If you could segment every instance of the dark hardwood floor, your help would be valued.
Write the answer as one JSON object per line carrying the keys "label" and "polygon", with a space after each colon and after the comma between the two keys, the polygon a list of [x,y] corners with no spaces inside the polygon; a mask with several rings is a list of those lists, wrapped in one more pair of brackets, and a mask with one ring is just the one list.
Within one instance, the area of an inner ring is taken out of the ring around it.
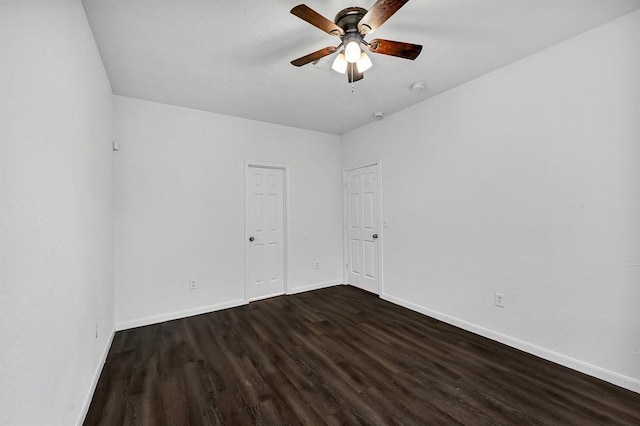
{"label": "dark hardwood floor", "polygon": [[546,361],[384,301],[373,295],[347,285],[288,296],[278,297],[227,310],[120,332],[116,335],[85,421],[85,425],[175,425],[254,424],[274,425],[297,424],[388,424],[421,425],[429,424],[504,425],[541,424],[549,425],[640,424],[640,395]]}

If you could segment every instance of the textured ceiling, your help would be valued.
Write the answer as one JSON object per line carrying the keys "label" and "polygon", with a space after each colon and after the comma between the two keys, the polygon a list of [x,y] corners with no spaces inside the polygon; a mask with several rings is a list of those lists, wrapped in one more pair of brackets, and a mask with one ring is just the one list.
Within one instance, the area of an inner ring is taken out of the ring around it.
{"label": "textured ceiling", "polygon": [[[318,131],[341,134],[372,121],[374,112],[392,113],[639,8],[640,0],[411,0],[369,38],[376,37],[425,45],[422,54],[414,61],[374,54],[370,55],[374,65],[352,89],[345,76],[329,70],[333,54],[314,65],[295,68],[288,61],[327,46],[336,46],[340,41],[288,13],[300,0],[82,0],[115,94]],[[348,6],[370,8],[376,0],[307,0],[307,5],[332,21],[338,11]],[[418,94],[408,89],[414,81],[425,81],[426,89]]]}

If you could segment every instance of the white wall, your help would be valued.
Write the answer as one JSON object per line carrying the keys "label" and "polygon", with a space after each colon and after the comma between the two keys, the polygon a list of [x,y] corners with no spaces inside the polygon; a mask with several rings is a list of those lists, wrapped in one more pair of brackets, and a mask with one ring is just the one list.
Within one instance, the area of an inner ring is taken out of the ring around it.
{"label": "white wall", "polygon": [[[115,158],[116,218],[116,320],[120,329],[244,303],[244,160],[254,160],[285,163],[290,167],[289,267],[287,280],[293,290],[342,282],[341,146],[339,137],[184,108],[116,96],[114,100],[116,140],[122,145]],[[189,279],[197,280],[198,290],[189,290]],[[314,260],[320,260],[321,269],[314,269]]]}
{"label": "white wall", "polygon": [[112,209],[111,90],[81,3],[73,0],[0,2],[0,258],[0,424],[73,424],[82,420],[113,332],[113,226]]}
{"label": "white wall", "polygon": [[[391,225],[384,232],[384,297],[396,302],[638,391],[640,385],[640,132],[640,12],[635,12],[386,118],[343,136],[343,165],[382,158],[383,210]],[[505,308],[494,307],[494,292],[505,293]]]}

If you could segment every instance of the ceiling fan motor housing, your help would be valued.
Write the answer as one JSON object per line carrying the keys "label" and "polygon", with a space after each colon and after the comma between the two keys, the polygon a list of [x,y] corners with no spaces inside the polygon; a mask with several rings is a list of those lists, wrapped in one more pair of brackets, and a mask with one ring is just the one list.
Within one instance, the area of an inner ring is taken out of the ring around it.
{"label": "ceiling fan motor housing", "polygon": [[345,37],[350,34],[357,34],[360,39],[361,39],[358,28],[358,24],[362,18],[366,15],[367,11],[366,9],[358,7],[350,7],[342,10],[337,14],[334,21],[336,25],[343,29],[345,34]]}

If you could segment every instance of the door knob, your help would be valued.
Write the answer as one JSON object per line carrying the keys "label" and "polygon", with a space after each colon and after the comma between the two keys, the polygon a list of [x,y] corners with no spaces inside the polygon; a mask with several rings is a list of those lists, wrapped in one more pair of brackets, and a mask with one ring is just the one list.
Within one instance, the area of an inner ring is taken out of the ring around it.
{"label": "door knob", "polygon": [[249,236],[249,241],[252,242],[254,241],[254,237],[252,235],[250,238]]}
{"label": "door knob", "polygon": [[378,234],[373,234],[372,238],[373,236],[373,239],[377,239],[378,238]]}

